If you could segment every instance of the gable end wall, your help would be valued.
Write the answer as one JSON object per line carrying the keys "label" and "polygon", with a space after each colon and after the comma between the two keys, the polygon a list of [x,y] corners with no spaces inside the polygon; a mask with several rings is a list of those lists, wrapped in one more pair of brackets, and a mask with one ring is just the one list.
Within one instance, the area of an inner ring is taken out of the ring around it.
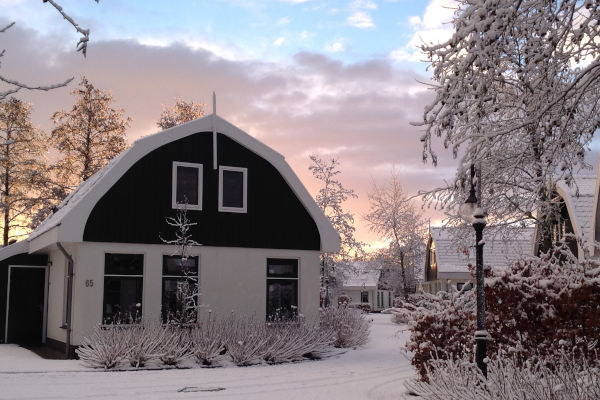
{"label": "gable end wall", "polygon": [[218,212],[218,170],[213,170],[212,149],[212,132],[200,132],[164,145],[146,155],[134,164],[95,205],[87,221],[83,237],[84,241],[101,242],[161,244],[160,237],[171,239],[174,235],[174,229],[166,224],[165,217],[176,215],[176,210],[172,209],[172,162],[177,161],[203,164],[203,211],[189,210],[188,215],[191,221],[197,223],[192,229],[193,239],[206,246],[314,250],[320,250],[320,235],[316,224],[301,202],[275,167],[263,158],[226,136],[218,133],[218,165],[248,168],[247,213]]}

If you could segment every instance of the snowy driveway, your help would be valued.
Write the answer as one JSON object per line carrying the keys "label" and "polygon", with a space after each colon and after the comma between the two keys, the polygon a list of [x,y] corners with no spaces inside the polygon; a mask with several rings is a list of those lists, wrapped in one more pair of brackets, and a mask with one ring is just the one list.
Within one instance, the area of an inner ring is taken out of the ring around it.
{"label": "snowy driveway", "polygon": [[[415,376],[409,362],[402,354],[400,348],[406,340],[407,333],[398,333],[400,327],[389,322],[390,315],[371,315],[373,321],[369,343],[364,348],[319,361],[308,361],[290,364],[243,367],[204,368],[180,370],[138,371],[116,372],[92,371],[83,367],[76,361],[39,360],[36,356],[10,345],[0,345],[0,399],[70,399],[93,398],[120,399],[298,399],[306,400],[321,399],[400,399],[405,392],[403,382],[406,378]],[[198,390],[224,388],[224,390],[204,392]]]}

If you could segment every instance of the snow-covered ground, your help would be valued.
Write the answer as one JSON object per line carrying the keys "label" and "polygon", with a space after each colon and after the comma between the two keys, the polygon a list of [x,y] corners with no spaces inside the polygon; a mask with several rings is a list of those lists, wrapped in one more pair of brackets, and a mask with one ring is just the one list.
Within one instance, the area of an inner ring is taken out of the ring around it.
{"label": "snow-covered ground", "polygon": [[43,360],[33,353],[13,345],[0,345],[0,399],[70,399],[93,398],[122,399],[298,399],[306,400],[321,399],[400,399],[406,392],[402,381],[415,375],[401,349],[406,341],[408,332],[400,332],[401,327],[390,322],[390,315],[373,314],[370,340],[364,348],[349,351],[324,360],[277,365],[265,365],[246,367],[203,368],[172,370],[106,372],[87,369],[76,360]]}

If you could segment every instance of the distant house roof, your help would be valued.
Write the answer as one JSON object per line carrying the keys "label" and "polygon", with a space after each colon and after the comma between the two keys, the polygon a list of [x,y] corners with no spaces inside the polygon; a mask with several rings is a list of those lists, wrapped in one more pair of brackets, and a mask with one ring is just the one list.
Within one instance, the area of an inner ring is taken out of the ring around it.
{"label": "distant house roof", "polygon": [[381,272],[380,270],[368,267],[370,266],[366,263],[360,262],[354,262],[353,265],[354,269],[346,273],[344,278],[343,285],[344,287],[348,288],[352,287],[357,288],[362,288],[364,284],[364,288],[373,287],[377,287],[379,280]]}
{"label": "distant house roof", "polygon": [[593,221],[595,205],[596,179],[596,175],[579,175],[574,177],[574,182],[570,187],[563,181],[559,182],[557,186],[557,192],[563,199],[569,213],[574,230],[575,235],[582,240],[584,244],[584,248],[590,245],[594,237]]}
{"label": "distant house roof", "polygon": [[321,237],[321,251],[332,252],[339,251],[340,240],[338,234],[286,161],[282,155],[217,115],[209,115],[137,140],[134,145],[111,161],[104,167],[84,182],[62,201],[55,212],[39,225],[26,240],[30,243],[29,252],[36,251],[52,243],[59,242],[75,242],[82,241],[86,222],[94,206],[111,187],[140,159],[158,147],[196,133],[215,131],[239,143],[271,163],[279,172],[302,203],[315,222]]}
{"label": "distant house roof", "polygon": [[[474,245],[468,246],[461,245],[457,239],[453,231],[458,228],[446,227],[432,227],[430,231],[435,247],[437,270],[438,274],[443,273],[469,273],[468,266],[470,264],[475,265],[475,252]],[[502,269],[508,267],[509,264],[520,256],[527,255],[531,255],[533,251],[534,228],[523,228],[515,231],[505,237],[486,237],[484,232],[484,265],[490,266],[494,269]]]}

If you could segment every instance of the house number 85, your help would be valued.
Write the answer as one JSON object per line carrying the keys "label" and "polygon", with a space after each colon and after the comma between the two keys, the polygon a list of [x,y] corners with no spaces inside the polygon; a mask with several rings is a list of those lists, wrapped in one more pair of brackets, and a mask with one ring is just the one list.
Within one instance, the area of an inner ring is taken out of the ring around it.
{"label": "house number 85", "polygon": [[85,286],[88,287],[92,287],[94,286],[94,282],[91,278],[90,280],[86,280],[85,282]]}

